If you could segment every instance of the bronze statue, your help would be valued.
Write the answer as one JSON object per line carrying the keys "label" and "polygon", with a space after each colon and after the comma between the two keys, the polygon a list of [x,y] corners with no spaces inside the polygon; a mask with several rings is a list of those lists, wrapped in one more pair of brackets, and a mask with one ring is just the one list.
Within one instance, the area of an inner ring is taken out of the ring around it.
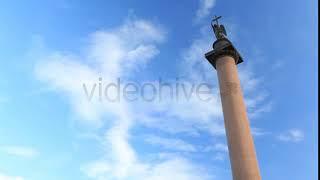
{"label": "bronze statue", "polygon": [[229,39],[227,38],[227,34],[225,28],[221,23],[220,25],[218,20],[222,17],[220,16],[215,16],[211,22],[211,25],[213,29],[215,36],[217,40],[213,43],[213,50],[205,54],[206,59],[212,64],[215,69],[216,67],[216,61],[219,57],[227,55],[232,56],[234,59],[236,64],[242,63],[243,61],[241,56],[237,50],[233,45]]}
{"label": "bronze statue", "polygon": [[[212,21],[211,24],[212,27],[214,32],[217,39],[221,39],[227,36],[227,34],[224,26],[219,24],[218,20],[223,16],[215,16]],[[215,21],[215,25],[214,23]]]}

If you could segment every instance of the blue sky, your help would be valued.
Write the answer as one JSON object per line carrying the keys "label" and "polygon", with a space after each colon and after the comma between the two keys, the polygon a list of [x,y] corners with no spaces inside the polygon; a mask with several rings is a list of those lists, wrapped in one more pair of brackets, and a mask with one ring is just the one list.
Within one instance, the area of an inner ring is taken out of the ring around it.
{"label": "blue sky", "polygon": [[[249,1],[193,0],[172,2],[168,0],[156,1],[83,1],[63,0],[42,2],[32,1],[0,1],[0,135],[0,180],[87,180],[144,180],[175,179],[184,180],[231,179],[231,173],[220,102],[218,94],[216,72],[204,58],[204,53],[210,50],[214,37],[209,25],[212,15],[222,15],[230,39],[242,54],[245,63],[238,65],[261,172],[263,179],[283,179],[300,180],[317,178],[318,122],[317,118],[318,62],[317,1]],[[177,77],[186,84],[210,83],[213,88],[210,94],[211,101],[205,103],[194,97],[177,101],[167,98],[162,101],[147,102],[142,100],[130,102],[124,100],[114,103],[106,101],[100,102],[95,93],[91,102],[86,99],[83,82],[90,86],[98,82],[101,76],[104,84],[115,82],[120,77],[123,85],[129,82],[142,83],[156,83],[159,78],[166,82],[174,83]]]}

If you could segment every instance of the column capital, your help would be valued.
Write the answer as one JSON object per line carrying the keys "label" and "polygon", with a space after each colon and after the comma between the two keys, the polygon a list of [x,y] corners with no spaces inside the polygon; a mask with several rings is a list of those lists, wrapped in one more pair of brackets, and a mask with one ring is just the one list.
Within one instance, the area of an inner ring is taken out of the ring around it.
{"label": "column capital", "polygon": [[217,40],[213,43],[213,50],[205,54],[206,59],[212,64],[215,69],[216,67],[216,62],[220,57],[225,56],[230,56],[234,58],[236,64],[242,63],[243,61],[242,57],[230,41],[226,38],[222,38]]}

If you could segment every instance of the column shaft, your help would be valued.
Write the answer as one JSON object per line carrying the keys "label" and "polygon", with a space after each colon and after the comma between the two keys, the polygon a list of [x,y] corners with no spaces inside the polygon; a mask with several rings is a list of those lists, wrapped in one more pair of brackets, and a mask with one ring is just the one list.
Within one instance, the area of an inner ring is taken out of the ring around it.
{"label": "column shaft", "polygon": [[243,98],[242,92],[240,86],[240,82],[238,76],[237,67],[234,58],[230,56],[223,56],[216,60],[216,67],[218,75],[223,112],[226,131],[227,137],[233,177],[234,180],[259,180],[261,179],[257,160],[252,135],[251,137],[249,122],[247,117],[245,104]]}

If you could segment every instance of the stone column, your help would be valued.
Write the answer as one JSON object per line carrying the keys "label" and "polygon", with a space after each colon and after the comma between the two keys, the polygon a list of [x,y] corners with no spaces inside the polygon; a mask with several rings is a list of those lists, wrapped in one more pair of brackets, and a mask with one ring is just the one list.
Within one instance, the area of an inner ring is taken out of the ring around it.
{"label": "stone column", "polygon": [[240,82],[238,76],[237,68],[235,59],[228,55],[224,55],[226,56],[221,56],[216,59],[216,69],[218,74],[221,98],[225,125],[228,143],[230,160],[231,160],[232,174],[234,180],[260,180],[261,178],[259,171],[258,162],[257,162],[253,139],[250,132],[249,122],[247,117],[245,104],[243,99],[243,95],[240,86]]}

